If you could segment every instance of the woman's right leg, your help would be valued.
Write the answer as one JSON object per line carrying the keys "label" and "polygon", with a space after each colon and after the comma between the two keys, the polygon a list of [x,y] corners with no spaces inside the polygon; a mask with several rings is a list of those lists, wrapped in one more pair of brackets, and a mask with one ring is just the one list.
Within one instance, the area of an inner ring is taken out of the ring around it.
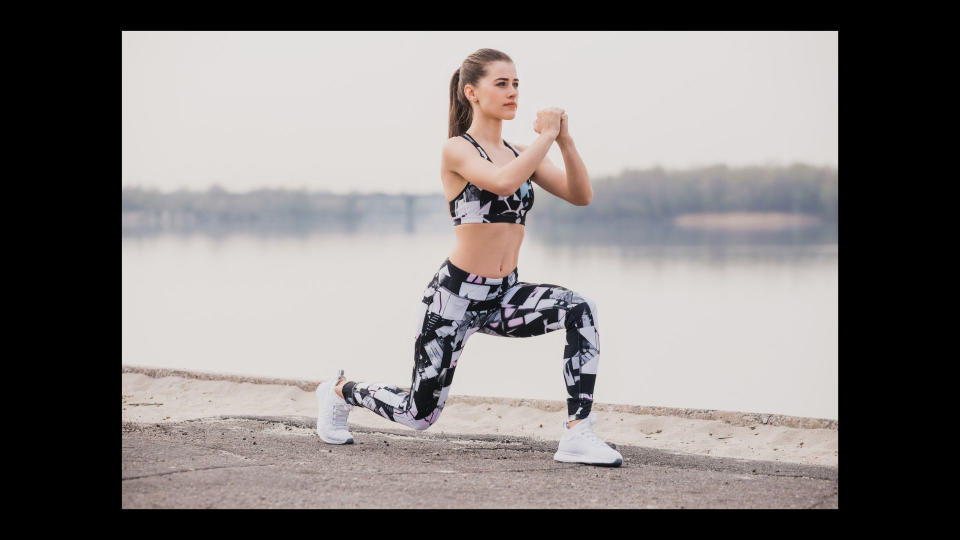
{"label": "woman's right leg", "polygon": [[418,430],[425,430],[437,421],[449,392],[457,362],[467,338],[479,329],[479,313],[469,310],[471,299],[454,294],[441,284],[441,278],[446,279],[442,266],[424,291],[417,319],[414,358],[411,386],[409,390],[390,385],[367,382],[348,382],[343,385],[342,394],[347,403],[369,409],[385,418]]}

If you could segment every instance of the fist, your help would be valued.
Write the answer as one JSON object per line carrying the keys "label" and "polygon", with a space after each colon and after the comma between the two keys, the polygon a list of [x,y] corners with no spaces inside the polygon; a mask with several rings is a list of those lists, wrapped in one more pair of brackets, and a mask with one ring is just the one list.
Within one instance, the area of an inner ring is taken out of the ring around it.
{"label": "fist", "polygon": [[547,132],[555,135],[559,133],[561,129],[561,119],[564,114],[563,109],[553,107],[544,109],[537,112],[537,117],[534,123],[534,131],[538,133]]}
{"label": "fist", "polygon": [[564,112],[561,116],[561,125],[559,133],[557,138],[569,137],[569,122],[567,114]]}

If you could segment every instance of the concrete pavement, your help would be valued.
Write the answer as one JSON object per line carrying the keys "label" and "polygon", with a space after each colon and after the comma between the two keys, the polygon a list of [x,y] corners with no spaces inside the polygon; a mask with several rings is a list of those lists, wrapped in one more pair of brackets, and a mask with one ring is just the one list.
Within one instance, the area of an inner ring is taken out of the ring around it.
{"label": "concrete pavement", "polygon": [[626,461],[619,469],[553,462],[556,443],[514,436],[437,434],[426,431],[352,428],[356,444],[339,446],[324,444],[314,432],[315,418],[296,416],[272,417],[233,416],[157,424],[122,423],[122,508],[838,508],[838,468],[688,455],[635,446],[618,446]]}

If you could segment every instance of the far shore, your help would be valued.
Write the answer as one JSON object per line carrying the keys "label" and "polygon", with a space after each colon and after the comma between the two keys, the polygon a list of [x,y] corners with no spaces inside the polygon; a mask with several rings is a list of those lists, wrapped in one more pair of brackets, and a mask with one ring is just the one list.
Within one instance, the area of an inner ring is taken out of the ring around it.
{"label": "far shore", "polygon": [[680,228],[710,230],[751,231],[779,231],[791,229],[812,227],[820,225],[822,221],[818,216],[805,214],[795,214],[779,212],[729,212],[727,213],[691,213],[679,215],[674,218],[674,224]]}

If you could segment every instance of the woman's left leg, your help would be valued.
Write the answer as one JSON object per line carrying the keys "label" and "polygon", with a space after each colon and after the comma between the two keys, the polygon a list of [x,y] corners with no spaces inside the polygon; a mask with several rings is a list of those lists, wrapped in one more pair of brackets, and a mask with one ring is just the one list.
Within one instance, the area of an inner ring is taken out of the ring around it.
{"label": "woman's left leg", "polygon": [[506,289],[502,295],[499,309],[491,311],[487,319],[481,325],[478,332],[506,337],[532,337],[563,329],[566,333],[566,343],[563,354],[563,375],[567,388],[568,421],[585,419],[590,414],[599,359],[598,311],[596,302],[559,285],[518,282]]}

